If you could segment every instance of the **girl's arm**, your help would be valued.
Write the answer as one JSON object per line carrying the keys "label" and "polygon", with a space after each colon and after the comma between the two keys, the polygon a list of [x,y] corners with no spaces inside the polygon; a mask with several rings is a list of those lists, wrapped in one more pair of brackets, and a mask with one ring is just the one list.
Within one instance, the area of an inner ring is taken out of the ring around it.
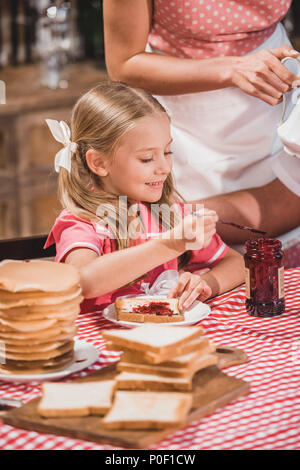
{"label": "girl's arm", "polygon": [[94,298],[115,290],[120,288],[158,266],[178,257],[186,251],[186,244],[191,243],[200,245],[196,249],[201,249],[209,244],[216,230],[216,221],[219,219],[214,211],[205,210],[202,219],[197,216],[191,214],[185,217],[177,226],[172,229],[162,233],[159,238],[150,240],[144,243],[98,257],[93,251],[82,248],[77,248],[70,252],[65,258],[65,262],[72,264],[79,269],[82,294],[85,298]]}
{"label": "girl's arm", "polygon": [[79,269],[82,294],[85,298],[94,298],[115,290],[122,287],[147,272],[162,264],[180,256],[185,250],[183,240],[165,240],[160,238],[151,240],[145,243],[101,256],[100,257],[90,249],[76,248],[68,254],[64,262],[72,264]]}
{"label": "girl's arm", "polygon": [[243,256],[234,250],[230,248],[229,249],[224,257],[219,263],[206,273],[201,275],[201,279],[205,281],[212,290],[211,297],[219,295],[232,289],[240,285],[244,282],[245,278],[245,272]]}
{"label": "girl's arm", "polygon": [[198,59],[178,58],[166,55],[144,52],[151,27],[153,8],[153,0],[103,0],[103,6],[105,53],[107,69],[111,79],[125,82],[130,85],[143,88],[154,94],[169,95],[190,93],[213,90],[233,86],[237,86],[246,93],[259,98],[272,105],[276,105],[282,97],[282,93],[288,90],[297,77],[286,69],[280,62],[282,58],[288,56],[294,57],[299,54],[292,51],[291,46],[284,46],[277,49],[260,51],[256,53],[241,57],[230,56],[206,59]]}

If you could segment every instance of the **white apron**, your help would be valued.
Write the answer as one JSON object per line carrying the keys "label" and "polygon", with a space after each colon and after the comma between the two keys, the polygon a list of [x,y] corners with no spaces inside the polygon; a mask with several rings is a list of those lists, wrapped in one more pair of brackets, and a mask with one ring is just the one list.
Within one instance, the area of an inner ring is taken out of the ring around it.
{"label": "white apron", "polygon": [[[172,147],[173,155],[173,172],[176,187],[182,196],[188,201],[205,198],[247,188],[265,185],[277,177],[273,174],[270,157],[280,151],[281,143],[274,145],[274,138],[277,124],[281,118],[282,104],[273,107],[262,101],[247,94],[235,87],[228,87],[223,89],[182,95],[160,96],[155,96],[169,113],[171,118],[171,132],[173,139]],[[290,43],[283,25],[279,24],[270,38],[252,53],[262,49],[272,49]],[[147,51],[160,52],[147,45]],[[296,236],[300,241],[300,228]],[[289,240],[288,236],[284,239]]]}
{"label": "white apron", "polygon": [[[229,87],[223,89],[182,95],[160,96],[155,96],[171,115],[171,133],[174,141],[172,145],[173,157],[173,174],[175,178],[176,187],[186,200],[195,200],[247,188],[266,184],[274,179],[269,159],[274,133],[281,116],[282,104],[273,107],[256,98],[248,95],[236,87]],[[283,27],[280,23],[269,39],[253,52],[267,48],[275,48],[290,42]]]}

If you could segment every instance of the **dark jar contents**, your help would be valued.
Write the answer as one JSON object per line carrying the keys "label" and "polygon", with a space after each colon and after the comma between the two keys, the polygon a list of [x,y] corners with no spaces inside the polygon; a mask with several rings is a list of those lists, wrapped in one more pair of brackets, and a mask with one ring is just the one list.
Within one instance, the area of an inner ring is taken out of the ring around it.
{"label": "dark jar contents", "polygon": [[281,315],[285,310],[284,287],[284,273],[282,243],[278,240],[269,238],[258,238],[260,239],[248,240],[246,243],[246,252],[244,256],[246,275],[246,310],[250,315],[258,317],[271,317]]}

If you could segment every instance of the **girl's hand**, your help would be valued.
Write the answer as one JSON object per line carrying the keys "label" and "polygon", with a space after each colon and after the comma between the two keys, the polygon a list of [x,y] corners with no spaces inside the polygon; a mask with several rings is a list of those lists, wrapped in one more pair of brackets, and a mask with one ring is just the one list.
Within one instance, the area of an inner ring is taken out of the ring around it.
{"label": "girl's hand", "polygon": [[203,211],[203,215],[195,215],[194,213],[190,214],[183,218],[181,222],[171,230],[164,232],[163,238],[168,238],[177,240],[182,246],[182,251],[203,249],[209,245],[213,236],[216,232],[216,223],[218,219],[216,212],[212,210],[204,209]]}
{"label": "girl's hand", "polygon": [[287,69],[280,61],[286,57],[296,58],[299,53],[287,45],[274,49],[264,50],[244,56],[236,58],[236,63],[233,65],[231,73],[231,81],[233,85],[238,87],[243,91],[248,94],[258,98],[267,103],[274,106],[281,102],[283,93],[289,91],[293,83],[298,77]]}
{"label": "girl's hand", "polygon": [[198,275],[188,272],[186,272],[180,275],[177,285],[172,288],[169,292],[167,296],[169,298],[180,297],[179,302],[179,308],[184,309],[189,308],[196,299],[197,299],[203,302],[207,299],[212,295],[212,290],[206,282]]}

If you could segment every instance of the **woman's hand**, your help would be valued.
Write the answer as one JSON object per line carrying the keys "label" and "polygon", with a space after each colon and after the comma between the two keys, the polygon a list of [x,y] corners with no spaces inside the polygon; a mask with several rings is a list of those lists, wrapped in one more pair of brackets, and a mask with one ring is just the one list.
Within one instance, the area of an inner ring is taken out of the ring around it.
{"label": "woman's hand", "polygon": [[212,210],[204,209],[202,215],[192,213],[184,217],[181,222],[172,229],[163,233],[162,238],[167,238],[173,240],[178,240],[178,243],[181,247],[182,252],[189,250],[199,250],[208,246],[216,232],[216,223],[218,219],[216,212]]}
{"label": "woman's hand", "polygon": [[238,87],[243,91],[248,94],[258,98],[267,103],[274,106],[281,102],[283,93],[288,92],[298,77],[287,69],[280,61],[286,57],[296,58],[300,53],[296,51],[286,44],[276,49],[264,50],[236,58],[236,63],[232,65],[231,78],[232,85]]}
{"label": "woman's hand", "polygon": [[197,299],[203,302],[207,299],[212,295],[212,290],[206,282],[198,275],[188,272],[186,272],[180,275],[178,282],[169,292],[167,297],[169,298],[180,297],[179,302],[179,308],[184,309],[189,308],[196,299]]}

